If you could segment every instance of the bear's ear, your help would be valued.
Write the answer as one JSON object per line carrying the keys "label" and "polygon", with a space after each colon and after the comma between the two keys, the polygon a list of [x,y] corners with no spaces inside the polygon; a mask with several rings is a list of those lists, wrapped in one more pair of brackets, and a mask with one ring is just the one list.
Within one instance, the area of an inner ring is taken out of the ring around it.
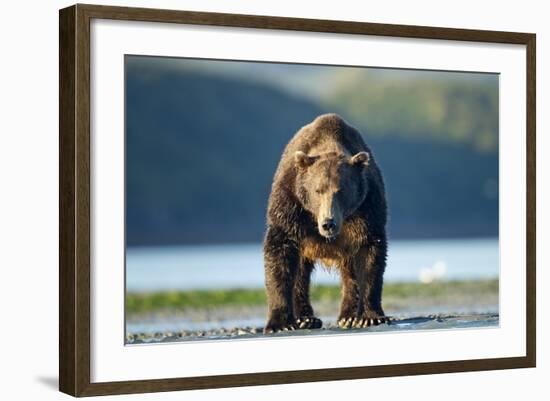
{"label": "bear's ear", "polygon": [[350,163],[353,165],[362,165],[366,167],[369,163],[370,157],[369,153],[365,151],[363,151],[356,154],[350,159]]}
{"label": "bear's ear", "polygon": [[317,157],[312,156],[308,156],[307,154],[302,151],[296,151],[294,156],[296,165],[300,168],[306,168],[312,165],[317,159]]}

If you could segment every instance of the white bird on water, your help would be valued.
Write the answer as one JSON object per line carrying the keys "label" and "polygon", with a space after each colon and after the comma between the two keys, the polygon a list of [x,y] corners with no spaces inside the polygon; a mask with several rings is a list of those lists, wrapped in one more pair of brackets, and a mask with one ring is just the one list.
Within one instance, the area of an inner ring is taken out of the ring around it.
{"label": "white bird on water", "polygon": [[447,266],[445,262],[440,260],[434,263],[431,267],[425,267],[420,269],[419,274],[419,278],[420,282],[425,283],[429,283],[442,280],[446,274],[447,270]]}

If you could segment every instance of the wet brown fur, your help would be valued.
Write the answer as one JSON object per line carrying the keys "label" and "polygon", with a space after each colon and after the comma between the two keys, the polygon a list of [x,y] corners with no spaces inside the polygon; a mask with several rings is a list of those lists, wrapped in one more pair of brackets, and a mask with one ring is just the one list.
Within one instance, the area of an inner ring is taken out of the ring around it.
{"label": "wet brown fur", "polygon": [[[342,298],[339,321],[354,320],[361,323],[369,319],[382,318],[384,314],[381,303],[383,276],[385,268],[387,248],[386,231],[387,210],[383,179],[372,153],[356,130],[334,113],[320,116],[299,130],[286,147],[274,177],[267,215],[267,229],[264,241],[264,257],[268,307],[268,315],[265,331],[270,332],[299,327],[316,328],[321,324],[314,314],[309,298],[309,280],[315,263],[336,268],[340,273],[342,281]],[[316,213],[319,195],[328,191],[332,195],[334,210],[341,212],[342,218],[337,236],[330,240],[321,234]],[[361,165],[352,157],[362,152],[368,152],[368,161]]]}

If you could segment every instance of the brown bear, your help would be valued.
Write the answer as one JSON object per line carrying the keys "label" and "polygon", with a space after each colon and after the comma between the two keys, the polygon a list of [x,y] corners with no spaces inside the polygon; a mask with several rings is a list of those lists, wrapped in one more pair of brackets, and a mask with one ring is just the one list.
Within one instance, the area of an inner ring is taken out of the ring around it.
{"label": "brown bear", "polygon": [[338,115],[326,113],[300,129],[286,146],[274,177],[267,212],[267,229],[264,241],[265,276],[268,305],[268,315],[264,333],[301,328],[320,328],[323,322],[315,316],[309,297],[310,276],[316,263],[338,270],[341,276],[342,296],[337,324],[342,328],[358,328],[388,322],[381,305],[382,289],[387,250],[386,228],[387,210],[383,178],[371,152],[356,129],[349,125]]}

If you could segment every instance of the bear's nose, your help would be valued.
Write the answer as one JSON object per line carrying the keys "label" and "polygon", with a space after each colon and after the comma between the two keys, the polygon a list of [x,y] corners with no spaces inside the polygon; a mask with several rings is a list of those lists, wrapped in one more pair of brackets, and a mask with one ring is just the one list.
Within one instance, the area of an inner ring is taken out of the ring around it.
{"label": "bear's nose", "polygon": [[324,220],[321,226],[322,226],[323,230],[329,232],[333,231],[336,227],[336,225],[334,221],[334,219],[330,218]]}

